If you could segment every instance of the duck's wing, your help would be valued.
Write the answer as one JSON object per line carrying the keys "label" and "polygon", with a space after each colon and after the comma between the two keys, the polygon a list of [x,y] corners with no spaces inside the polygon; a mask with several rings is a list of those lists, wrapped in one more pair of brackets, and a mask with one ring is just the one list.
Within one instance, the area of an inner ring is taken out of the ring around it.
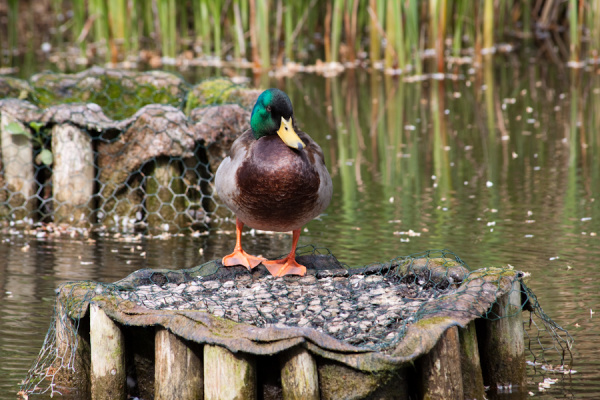
{"label": "duck's wing", "polygon": [[248,129],[237,138],[232,145],[229,152],[229,156],[224,159],[219,166],[215,175],[215,188],[218,195],[225,204],[231,208],[231,202],[238,191],[236,177],[236,173],[241,165],[250,155],[250,148],[255,140],[253,135],[251,129]]}

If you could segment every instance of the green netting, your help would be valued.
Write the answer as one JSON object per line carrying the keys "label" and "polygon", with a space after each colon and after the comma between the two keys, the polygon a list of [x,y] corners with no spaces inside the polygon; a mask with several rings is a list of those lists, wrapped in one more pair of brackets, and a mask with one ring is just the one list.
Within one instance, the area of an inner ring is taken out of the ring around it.
{"label": "green netting", "polygon": [[260,91],[243,87],[225,79],[211,79],[192,86],[177,75],[161,71],[141,72],[110,70],[95,67],[77,74],[42,73],[34,76],[28,81],[0,77],[0,132],[0,221],[14,229],[34,229],[55,233],[87,234],[90,230],[119,232],[157,234],[203,231],[216,227],[231,214],[213,197],[213,174],[235,138],[249,126],[249,112]]}
{"label": "green netting", "polygon": [[[382,373],[412,362],[432,349],[443,333],[452,326],[466,327],[473,320],[496,320],[529,311],[528,320],[523,320],[527,338],[525,343],[532,364],[563,373],[570,373],[572,337],[545,315],[535,296],[523,281],[524,274],[511,268],[488,268],[470,271],[459,257],[447,250],[432,250],[358,268],[349,268],[341,263],[326,249],[308,246],[298,249],[297,260],[308,267],[306,277],[290,276],[274,279],[261,264],[251,272],[241,267],[223,267],[218,260],[185,270],[140,270],[113,284],[90,282],[68,282],[59,288],[53,321],[38,359],[31,368],[22,388],[22,394],[58,393],[65,384],[61,376],[82,373],[76,364],[76,357],[82,334],[79,324],[86,320],[90,303],[100,306],[110,318],[124,326],[137,327],[163,326],[178,336],[198,343],[219,344],[233,351],[261,355],[274,355],[300,344],[314,354],[367,373]],[[508,296],[517,300],[512,309],[497,309],[498,300]]]}

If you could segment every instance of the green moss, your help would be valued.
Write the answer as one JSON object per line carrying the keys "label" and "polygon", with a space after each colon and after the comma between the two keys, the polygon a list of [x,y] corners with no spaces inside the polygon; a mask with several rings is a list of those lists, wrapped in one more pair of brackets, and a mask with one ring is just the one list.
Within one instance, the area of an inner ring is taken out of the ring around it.
{"label": "green moss", "polygon": [[164,76],[154,77],[148,73],[130,73],[107,71],[101,70],[89,70],[79,74],[64,74],[46,73],[35,75],[32,85],[39,106],[48,106],[66,103],[89,102],[98,104],[106,115],[113,119],[121,119],[129,117],[145,105],[157,103],[177,106],[181,104],[184,95],[181,83],[181,79],[175,76]]}
{"label": "green moss", "polygon": [[503,278],[510,278],[515,277],[517,272],[515,270],[507,268],[488,267],[488,268],[481,269],[474,271],[470,273],[468,278],[472,280],[475,279],[482,278],[486,277],[489,282],[493,279],[490,279],[496,277],[500,279]]}
{"label": "green moss", "polygon": [[425,318],[418,321],[414,323],[414,325],[420,328],[428,329],[429,327],[443,324],[444,323],[451,320],[451,318],[447,317],[433,317],[429,318]]}
{"label": "green moss", "polygon": [[15,98],[32,101],[34,99],[32,98],[33,88],[29,84],[29,83],[23,80],[11,77],[5,76],[0,76],[0,98]]}
{"label": "green moss", "polygon": [[200,106],[213,105],[218,105],[236,101],[234,95],[238,89],[238,86],[228,79],[221,78],[217,78],[204,81],[192,88],[188,95],[185,110],[187,116],[191,111],[191,110]]}

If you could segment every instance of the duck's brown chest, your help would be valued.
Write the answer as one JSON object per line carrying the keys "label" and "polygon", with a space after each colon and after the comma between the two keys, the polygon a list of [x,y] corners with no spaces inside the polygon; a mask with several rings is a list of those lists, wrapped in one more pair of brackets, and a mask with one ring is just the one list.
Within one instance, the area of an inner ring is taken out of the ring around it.
{"label": "duck's brown chest", "polygon": [[238,216],[247,224],[258,229],[282,231],[296,229],[315,217],[313,210],[318,202],[318,196],[320,181],[318,173],[313,166],[314,162],[304,150],[294,150],[285,145],[278,137],[266,137],[259,140],[252,149],[250,157],[240,165],[236,176],[237,186],[239,190],[234,200],[239,208]]}

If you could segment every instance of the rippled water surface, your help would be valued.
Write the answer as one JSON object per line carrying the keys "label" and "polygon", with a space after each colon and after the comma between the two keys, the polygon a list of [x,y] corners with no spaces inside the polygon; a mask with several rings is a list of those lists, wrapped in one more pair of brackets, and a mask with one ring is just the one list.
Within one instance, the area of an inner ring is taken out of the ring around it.
{"label": "rippled water surface", "polygon": [[[600,312],[600,282],[596,277],[600,252],[600,77],[596,70],[579,73],[544,65],[529,65],[502,60],[475,71],[457,70],[458,79],[412,83],[379,75],[349,72],[338,78],[299,76],[280,81],[263,82],[286,90],[292,99],[300,126],[321,144],[334,182],[335,195],[325,215],[307,225],[299,243],[328,247],[338,259],[350,265],[363,265],[429,249],[450,248],[472,268],[509,265],[532,274],[528,282],[547,314],[575,338],[573,368],[578,372],[570,377],[548,376],[529,368],[529,394],[544,398],[599,398],[600,387]],[[95,241],[25,237],[5,234],[0,239],[0,399],[12,399],[41,346],[50,322],[56,286],[68,280],[115,281],[140,268],[188,268],[223,255],[234,247],[233,226],[223,226],[221,231],[197,238],[180,237],[167,240],[143,238],[131,241],[113,237],[94,237]],[[274,256],[287,253],[292,237],[285,234],[247,234],[244,238],[248,252]],[[537,388],[545,376],[560,379],[543,393]]]}

